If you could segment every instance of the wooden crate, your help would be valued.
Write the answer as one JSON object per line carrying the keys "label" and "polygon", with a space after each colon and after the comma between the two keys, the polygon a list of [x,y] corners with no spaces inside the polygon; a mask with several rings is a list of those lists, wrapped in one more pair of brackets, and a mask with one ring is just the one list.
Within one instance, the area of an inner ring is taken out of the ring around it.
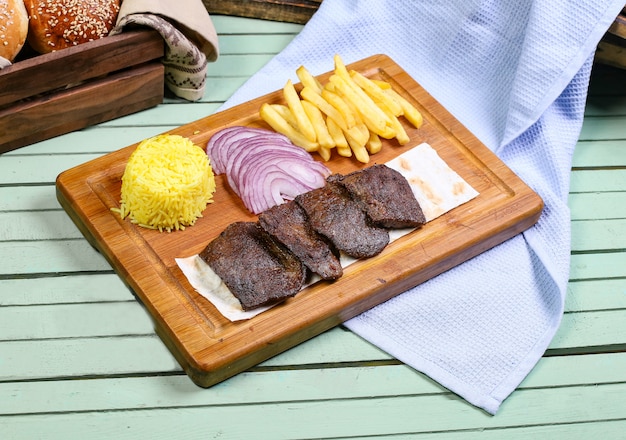
{"label": "wooden crate", "polygon": [[210,14],[239,16],[284,22],[297,23],[302,24],[306,23],[317,10],[322,2],[322,0],[203,0],[204,5]]}
{"label": "wooden crate", "polygon": [[609,65],[623,69],[626,69],[626,6],[618,16],[602,39],[598,46],[595,56],[595,61],[604,64]]}
{"label": "wooden crate", "polygon": [[164,54],[164,41],[157,32],[150,30],[136,30],[50,53],[23,59],[0,71],[0,154],[46,139],[154,106],[162,102],[164,93],[164,69],[160,60]]}

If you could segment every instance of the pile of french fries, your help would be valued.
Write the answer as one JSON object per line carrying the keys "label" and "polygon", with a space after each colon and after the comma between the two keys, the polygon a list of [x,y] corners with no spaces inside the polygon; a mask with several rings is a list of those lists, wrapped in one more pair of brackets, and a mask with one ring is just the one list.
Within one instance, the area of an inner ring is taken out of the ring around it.
{"label": "pile of french fries", "polygon": [[335,55],[333,73],[326,84],[321,84],[303,65],[295,71],[302,85],[299,95],[290,79],[283,88],[284,104],[276,104],[264,103],[260,109],[260,117],[276,131],[285,135],[295,144],[310,152],[316,152],[327,162],[331,157],[332,149],[336,149],[338,155],[346,157],[354,156],[359,162],[368,163],[371,155],[379,152],[382,148],[381,138],[388,139],[396,138],[399,144],[403,145],[409,142],[409,136],[398,118],[402,116],[418,129],[423,121],[421,113],[409,102],[397,93],[388,82],[370,79],[355,71],[348,71],[339,55]]}

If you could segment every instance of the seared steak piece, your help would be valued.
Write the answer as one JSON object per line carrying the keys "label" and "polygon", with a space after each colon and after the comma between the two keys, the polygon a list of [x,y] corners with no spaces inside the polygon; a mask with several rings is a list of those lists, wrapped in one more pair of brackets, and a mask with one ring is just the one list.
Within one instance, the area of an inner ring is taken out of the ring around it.
{"label": "seared steak piece", "polygon": [[324,187],[312,190],[296,197],[295,201],[303,208],[313,229],[330,240],[338,249],[355,258],[365,258],[374,256],[382,251],[389,241],[389,235],[386,229],[372,225],[365,213],[351,197],[342,185],[329,180]]}
{"label": "seared steak piece", "polygon": [[303,209],[294,200],[272,207],[259,215],[259,222],[262,228],[266,231],[275,239],[280,242],[307,266],[312,272],[316,273],[326,280],[333,280],[341,277],[343,271],[336,252],[331,248],[331,244],[316,232],[312,228]]}
{"label": "seared steak piece", "polygon": [[294,295],[300,291],[304,283],[306,275],[306,268],[291,252],[274,240],[260,226],[257,222],[236,222],[231,224],[202,251],[199,255],[213,270],[239,300],[244,310],[248,310],[278,302]]}
{"label": "seared steak piece", "polygon": [[388,228],[421,227],[426,221],[421,208],[413,193],[407,180],[397,171],[385,165],[379,164],[342,176],[337,174],[331,179],[343,185],[375,224]]}

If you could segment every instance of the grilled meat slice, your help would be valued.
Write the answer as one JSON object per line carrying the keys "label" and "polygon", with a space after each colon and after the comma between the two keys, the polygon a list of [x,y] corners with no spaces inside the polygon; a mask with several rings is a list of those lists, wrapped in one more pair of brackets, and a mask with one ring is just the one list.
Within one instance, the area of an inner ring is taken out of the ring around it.
{"label": "grilled meat slice", "polygon": [[367,214],[373,223],[388,228],[421,227],[426,221],[421,208],[413,193],[407,180],[397,171],[383,164],[379,164],[345,175],[335,175],[331,179],[344,186],[355,200]]}
{"label": "grilled meat slice", "polygon": [[272,237],[283,244],[313,272],[327,280],[333,280],[342,276],[343,272],[338,256],[338,252],[332,248],[330,243],[319,234],[313,230],[303,209],[293,201],[274,206],[259,215],[259,223]]}
{"label": "grilled meat slice", "polygon": [[372,225],[365,213],[351,197],[341,184],[329,181],[324,187],[307,192],[296,197],[295,201],[303,208],[313,229],[328,239],[341,251],[354,258],[365,258],[374,256],[381,252],[389,242],[389,235],[386,229]]}
{"label": "grilled meat slice", "polygon": [[202,251],[199,255],[213,270],[239,300],[244,310],[248,310],[282,301],[300,291],[304,283],[306,275],[306,268],[292,253],[277,242],[255,222],[236,222],[231,224]]}

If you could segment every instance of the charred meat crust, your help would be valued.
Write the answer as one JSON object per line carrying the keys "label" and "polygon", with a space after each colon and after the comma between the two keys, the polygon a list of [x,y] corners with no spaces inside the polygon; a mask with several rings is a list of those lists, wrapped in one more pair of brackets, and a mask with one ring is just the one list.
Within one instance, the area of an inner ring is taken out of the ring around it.
{"label": "charred meat crust", "polygon": [[355,258],[367,258],[379,254],[389,242],[389,232],[385,229],[371,224],[366,214],[352,198],[343,186],[330,180],[325,186],[300,195],[295,198],[296,203],[303,208],[313,229],[331,241],[338,249],[346,254]]}
{"label": "charred meat crust", "polygon": [[300,260],[287,249],[271,238],[260,226],[257,222],[235,222],[230,225],[198,255],[206,262],[239,300],[244,310],[249,310],[281,301],[298,293],[303,286],[306,276],[306,269]]}
{"label": "charred meat crust", "polygon": [[383,164],[379,164],[345,175],[337,174],[328,179],[345,187],[352,197],[367,214],[371,221],[377,225],[388,228],[413,228],[422,226],[426,220],[419,204],[415,197],[407,180],[397,171]]}
{"label": "charred meat crust", "polygon": [[292,201],[272,207],[259,215],[259,222],[262,228],[291,251],[312,272],[327,280],[334,280],[342,276],[343,272],[338,252],[331,243],[312,229],[305,212],[297,203]]}

